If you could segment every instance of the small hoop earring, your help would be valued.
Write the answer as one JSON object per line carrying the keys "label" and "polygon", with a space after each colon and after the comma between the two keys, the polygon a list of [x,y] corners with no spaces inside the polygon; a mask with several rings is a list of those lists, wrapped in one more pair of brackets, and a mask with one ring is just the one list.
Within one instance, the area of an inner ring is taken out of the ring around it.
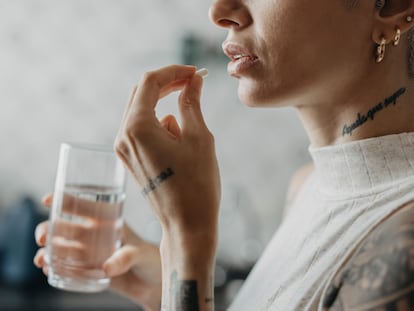
{"label": "small hoop earring", "polygon": [[411,16],[407,16],[406,18],[406,22],[409,23],[413,21],[413,17]]}
{"label": "small hoop earring", "polygon": [[394,38],[393,45],[396,46],[399,44],[401,36],[401,32],[399,28],[396,28],[396,33]]}
{"label": "small hoop earring", "polygon": [[377,47],[376,56],[376,62],[379,63],[383,61],[385,54],[386,40],[383,36],[380,43]]}

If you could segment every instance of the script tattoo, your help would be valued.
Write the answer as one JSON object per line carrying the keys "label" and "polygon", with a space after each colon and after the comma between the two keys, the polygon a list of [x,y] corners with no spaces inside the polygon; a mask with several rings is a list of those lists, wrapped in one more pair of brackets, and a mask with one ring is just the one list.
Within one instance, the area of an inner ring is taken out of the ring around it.
{"label": "script tattoo", "polygon": [[183,311],[198,311],[199,307],[197,287],[197,281],[193,280],[178,280],[178,275],[175,270],[171,275],[170,295],[170,299],[171,303],[170,310]]}
{"label": "script tattoo", "polygon": [[377,228],[367,239],[329,288],[324,298],[323,304],[326,311],[359,310],[405,311],[414,310],[414,213],[411,208],[407,211],[399,212]]}
{"label": "script tattoo", "polygon": [[152,179],[149,180],[147,184],[143,189],[141,193],[145,196],[149,194],[149,193],[153,191],[163,182],[174,174],[173,170],[171,168],[167,168],[167,169],[160,173],[156,178]]}
{"label": "script tattoo", "polygon": [[355,121],[350,125],[346,124],[343,126],[342,135],[344,136],[348,135],[351,136],[354,130],[364,124],[369,120],[373,121],[377,113],[390,106],[391,104],[395,106],[398,98],[406,92],[406,88],[401,88],[394,93],[394,94],[387,98],[383,101],[372,107],[366,114],[358,113]]}

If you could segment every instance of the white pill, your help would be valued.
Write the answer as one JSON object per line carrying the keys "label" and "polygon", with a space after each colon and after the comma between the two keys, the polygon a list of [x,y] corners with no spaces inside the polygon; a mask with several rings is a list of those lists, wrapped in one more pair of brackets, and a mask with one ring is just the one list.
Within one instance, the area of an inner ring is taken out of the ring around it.
{"label": "white pill", "polygon": [[202,78],[206,78],[208,75],[208,69],[204,68],[200,68],[202,69],[197,70],[195,74],[196,74],[202,77]]}

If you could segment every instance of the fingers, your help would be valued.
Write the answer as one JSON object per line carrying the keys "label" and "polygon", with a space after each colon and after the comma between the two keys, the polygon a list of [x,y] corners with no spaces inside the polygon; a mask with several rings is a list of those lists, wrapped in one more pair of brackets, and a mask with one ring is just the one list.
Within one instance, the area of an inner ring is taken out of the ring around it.
{"label": "fingers", "polygon": [[115,250],[115,246],[112,241],[108,242],[108,245],[103,244],[104,241],[98,241],[95,243],[91,243],[85,244],[78,241],[72,240],[68,240],[62,237],[57,236],[52,238],[50,244],[50,257],[63,262],[77,262],[83,265],[87,266],[100,268],[105,261],[113,254]]}
{"label": "fingers", "polygon": [[46,265],[44,258],[45,252],[45,248],[40,248],[37,252],[33,260],[33,262],[36,267],[41,268]]}
{"label": "fingers", "polygon": [[[192,66],[172,65],[158,70],[147,73],[140,82],[138,86],[138,89],[134,97],[133,104],[135,108],[138,111],[152,115],[155,107],[161,95],[165,96],[170,91],[178,87],[175,83],[179,85],[181,81],[189,79],[194,75],[196,68]],[[170,84],[172,88],[167,88]]]}
{"label": "fingers", "polygon": [[111,224],[108,222],[101,222],[103,223],[95,222],[85,222],[81,224],[77,223],[59,220],[56,220],[53,224],[53,236],[57,236],[62,237],[68,240],[72,240],[77,241],[84,244],[92,244],[97,242],[106,240],[108,244],[111,240],[111,242],[116,239],[118,234],[116,228],[116,224]]}
{"label": "fingers", "polygon": [[182,123],[183,135],[187,132],[191,133],[201,128],[205,128],[206,127],[204,119],[201,111],[200,100],[201,96],[201,92],[203,81],[202,77],[198,75],[194,75],[189,81],[187,85],[184,88],[179,98],[179,104],[180,112],[182,119]]}
{"label": "fingers", "polygon": [[47,264],[45,260],[45,250],[46,249],[42,248],[38,250],[33,260],[34,265],[38,268],[41,269],[46,276],[48,275],[48,271],[49,269]]}
{"label": "fingers", "polygon": [[124,246],[119,249],[104,263],[103,268],[106,273],[109,277],[116,277],[121,275],[132,269],[136,269],[140,270],[140,276],[151,275],[149,278],[155,277],[156,278],[160,278],[162,277],[158,274],[161,273],[159,251],[158,246],[147,243],[142,239],[126,224],[123,226],[123,234]]}
{"label": "fingers", "polygon": [[160,122],[163,128],[167,130],[173,137],[179,139],[181,136],[181,130],[174,116],[170,115],[167,115],[167,116],[160,120]]}
{"label": "fingers", "polygon": [[[62,211],[67,214],[86,217],[92,219],[98,220],[96,216],[99,216],[99,221],[112,221],[119,217],[120,210],[119,205],[123,203],[115,203],[97,202],[86,200],[80,199],[70,195],[65,194],[63,198],[62,207]],[[99,213],[96,212],[99,210]]]}
{"label": "fingers", "polygon": [[53,194],[49,194],[45,195],[42,199],[42,204],[46,206],[47,207],[51,207],[52,203]]}
{"label": "fingers", "polygon": [[48,221],[45,221],[40,223],[36,226],[35,233],[35,239],[38,246],[45,246],[48,229]]}
{"label": "fingers", "polygon": [[[119,212],[119,207],[118,209],[115,203],[96,202],[82,199],[66,194],[63,196],[62,207],[62,211],[68,214],[87,217],[96,218],[96,210],[99,209],[99,216],[100,220],[112,220],[117,217]],[[43,197],[42,202],[46,207],[51,207],[53,199],[53,194],[48,194]]]}

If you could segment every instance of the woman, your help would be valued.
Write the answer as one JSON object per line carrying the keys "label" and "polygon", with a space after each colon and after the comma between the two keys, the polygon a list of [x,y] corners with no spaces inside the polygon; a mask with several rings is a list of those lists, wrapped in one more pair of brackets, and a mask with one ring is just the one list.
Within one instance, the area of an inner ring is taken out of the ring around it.
{"label": "woman", "polygon": [[[414,264],[413,240],[414,204],[414,91],[413,36],[414,0],[279,0],[215,0],[210,11],[210,18],[217,25],[228,30],[228,35],[223,45],[224,52],[230,57],[229,74],[239,80],[239,98],[247,105],[257,107],[291,106],[296,108],[310,139],[310,150],[314,163],[302,170],[293,178],[286,217],[229,310],[414,310]],[[114,277],[113,287],[150,310],[158,310],[162,291],[162,308],[168,310],[213,310],[213,284],[212,277],[217,239],[217,217],[220,193],[219,176],[212,137],[203,120],[199,104],[202,82],[192,66],[171,66],[147,73],[133,91],[115,145],[117,152],[139,184],[162,224],[163,234],[159,256],[157,250],[129,233],[124,247],[104,264],[107,274]],[[159,121],[155,118],[154,109],[158,99],[177,89],[182,90],[179,101],[182,124],[181,129],[172,115]],[[46,224],[41,224],[37,231],[37,242],[43,246]],[[35,259],[35,263],[46,270],[41,249]]]}

